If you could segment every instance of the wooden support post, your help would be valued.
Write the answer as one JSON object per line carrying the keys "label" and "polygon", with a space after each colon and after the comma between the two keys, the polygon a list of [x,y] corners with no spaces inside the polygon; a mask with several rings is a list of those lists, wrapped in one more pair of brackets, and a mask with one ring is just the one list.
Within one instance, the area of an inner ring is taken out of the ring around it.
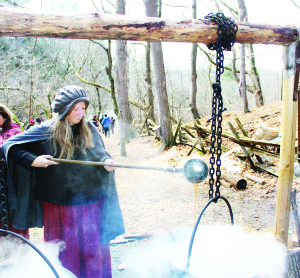
{"label": "wooden support post", "polygon": [[279,173],[277,197],[276,208],[274,233],[276,237],[286,245],[288,241],[288,234],[290,213],[291,201],[291,194],[293,182],[294,159],[295,153],[296,120],[297,112],[297,95],[294,91],[296,74],[296,46],[298,49],[297,43],[293,43],[284,47],[283,58],[284,63],[283,74],[282,97],[282,128],[281,133],[282,133],[280,153],[280,160]]}

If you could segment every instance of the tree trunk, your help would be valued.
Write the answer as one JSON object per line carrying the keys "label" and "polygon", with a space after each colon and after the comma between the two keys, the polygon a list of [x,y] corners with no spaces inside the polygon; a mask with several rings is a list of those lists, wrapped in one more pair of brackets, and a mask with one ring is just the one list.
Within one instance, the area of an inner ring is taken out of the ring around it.
{"label": "tree trunk", "polygon": [[96,93],[98,104],[98,109],[97,113],[96,115],[98,120],[100,118],[101,110],[102,106],[101,101],[100,89],[96,87],[95,88]]}
{"label": "tree trunk", "polygon": [[159,115],[161,130],[161,138],[162,148],[166,148],[170,146],[172,139],[172,129],[170,115],[168,99],[166,84],[165,69],[164,70],[163,56],[162,47],[161,43],[153,42],[151,45],[154,66],[154,70],[156,79],[156,86],[158,103],[159,111]]}
{"label": "tree trunk", "polygon": [[[116,80],[118,96],[118,104],[121,115],[117,115],[120,121],[120,136],[121,140],[120,144],[121,156],[126,156],[125,142],[131,138],[132,138],[134,133],[131,122],[132,122],[131,112],[130,111],[128,97],[127,74],[127,41],[116,41],[116,58],[117,62],[116,71]],[[117,14],[125,14],[125,0],[117,0]]]}
{"label": "tree trunk", "polygon": [[245,67],[245,45],[243,44],[241,45],[240,46],[240,76],[239,91],[241,98],[241,100],[244,114],[245,113],[250,112],[249,108],[248,107],[248,103],[246,91],[246,86]]}
{"label": "tree trunk", "polygon": [[[172,139],[172,128],[169,107],[167,91],[166,84],[166,79],[163,59],[163,55],[162,46],[161,42],[151,42],[152,60],[153,58],[154,69],[156,82],[157,100],[158,98],[159,115],[161,130],[161,138],[162,148],[166,148],[171,145]],[[157,16],[157,0],[144,0],[146,11],[147,16]]]}
{"label": "tree trunk", "polygon": [[106,72],[108,76],[110,82],[111,94],[111,98],[113,102],[114,110],[115,114],[118,115],[119,113],[119,109],[117,101],[115,85],[115,81],[112,73],[113,71],[113,67],[111,49],[111,40],[108,40],[108,48],[106,49],[108,60],[108,65],[106,68]]}
{"label": "tree trunk", "polygon": [[[240,47],[240,78],[239,91],[241,96],[242,104],[243,109],[244,113],[250,112],[249,108],[248,107],[248,103],[246,91],[246,82],[245,63],[245,44],[241,44]],[[238,0],[239,18],[240,21],[242,22],[246,21],[247,14],[244,0]]]}
{"label": "tree trunk", "polygon": [[[191,62],[191,88],[190,99],[190,103],[189,105],[194,119],[200,119],[200,116],[196,106],[197,94],[197,73],[196,69],[197,55],[197,48],[198,44],[197,43],[193,43],[192,45]],[[193,0],[193,18],[196,19],[197,15],[197,11],[196,0]]]}
{"label": "tree trunk", "polygon": [[264,100],[261,87],[259,75],[258,71],[256,67],[253,46],[252,44],[247,44],[247,47],[250,58],[250,66],[251,64],[250,73],[250,77],[252,81],[254,88],[254,90],[256,105],[257,108],[263,106],[264,104]]}
{"label": "tree trunk", "polygon": [[147,92],[148,102],[150,109],[148,117],[153,121],[155,122],[154,109],[154,97],[152,87],[151,68],[151,49],[150,44],[151,43],[147,42],[146,49],[146,74]]}

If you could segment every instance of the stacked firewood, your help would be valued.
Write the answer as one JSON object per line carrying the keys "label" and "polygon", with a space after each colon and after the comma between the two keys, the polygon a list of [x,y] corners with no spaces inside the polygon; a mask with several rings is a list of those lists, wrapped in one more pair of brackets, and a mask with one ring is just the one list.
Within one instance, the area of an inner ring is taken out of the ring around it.
{"label": "stacked firewood", "polygon": [[[234,151],[234,154],[241,159],[245,159],[250,166],[255,171],[266,171],[273,175],[277,175],[275,167],[270,167],[272,161],[279,161],[280,143],[280,135],[278,130],[261,124],[256,130],[252,138],[248,134],[240,120],[235,118],[239,131],[235,128],[231,122],[227,122],[231,132],[222,130],[222,139],[231,141],[240,147],[240,151]],[[210,144],[211,131],[210,127],[201,125],[200,121],[195,120],[193,124],[189,124],[182,125],[181,120],[177,121],[172,119],[174,123],[173,130],[174,136],[172,142],[172,146],[179,144],[191,146],[189,156],[195,148],[199,153],[206,154],[210,152]],[[160,127],[148,118],[140,131],[140,135],[152,135],[159,140],[160,134]],[[224,153],[230,150],[222,145],[223,153]]]}

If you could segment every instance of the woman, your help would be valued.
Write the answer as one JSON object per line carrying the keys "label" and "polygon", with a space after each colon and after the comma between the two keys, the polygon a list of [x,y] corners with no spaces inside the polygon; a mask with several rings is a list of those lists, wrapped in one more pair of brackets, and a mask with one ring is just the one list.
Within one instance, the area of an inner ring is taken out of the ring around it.
{"label": "woman", "polygon": [[[20,127],[20,123],[14,123],[13,120],[13,115],[11,111],[4,104],[0,103],[0,148],[6,140],[13,136],[22,132]],[[9,223],[8,227],[10,231],[11,231],[20,235],[28,239],[29,239],[29,231],[28,229],[24,230],[15,229],[12,225],[13,224]],[[0,226],[1,228],[1,224],[0,222]]]}
{"label": "woman", "polygon": [[0,103],[0,128],[3,130],[0,130],[0,147],[3,145],[4,141],[5,141],[12,136],[22,132],[20,127],[20,123],[13,123],[13,115],[11,112],[4,104]]}
{"label": "woman", "polygon": [[44,241],[60,240],[65,242],[66,247],[60,254],[60,259],[64,267],[71,271],[78,277],[83,278],[111,277],[111,263],[109,245],[109,241],[124,232],[124,226],[119,204],[114,178],[114,167],[103,167],[77,164],[57,163],[50,159],[54,158],[108,162],[113,163],[111,156],[106,152],[101,136],[93,124],[85,120],[85,113],[89,103],[86,93],[80,86],[67,86],[59,90],[52,105],[53,111],[58,114],[56,118],[35,126],[28,131],[9,140],[3,145],[11,175],[15,177],[14,186],[17,192],[14,197],[18,210],[14,216],[13,223],[18,227],[24,227],[33,226],[40,227],[44,224]]}

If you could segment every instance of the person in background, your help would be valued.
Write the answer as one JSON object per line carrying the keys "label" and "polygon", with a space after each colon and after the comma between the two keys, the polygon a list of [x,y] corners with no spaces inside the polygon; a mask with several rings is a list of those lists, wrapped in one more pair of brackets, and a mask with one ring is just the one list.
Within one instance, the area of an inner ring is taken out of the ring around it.
{"label": "person in background", "polygon": [[41,124],[42,123],[42,119],[39,117],[37,117],[35,121],[36,121],[36,124]]}
{"label": "person in background", "polygon": [[97,119],[97,118],[95,115],[91,121],[97,128],[99,125]]}
{"label": "person in background", "polygon": [[115,121],[114,117],[111,117],[110,129],[112,134],[114,134],[114,127]]}
{"label": "person in background", "polygon": [[53,112],[58,113],[57,117],[44,122],[25,132],[17,135],[6,141],[3,146],[8,165],[13,171],[9,174],[16,177],[22,175],[21,179],[15,181],[15,187],[23,191],[22,198],[16,196],[17,208],[12,222],[19,226],[40,227],[44,225],[44,241],[65,241],[65,249],[61,250],[59,258],[63,266],[79,278],[111,278],[111,259],[109,242],[117,236],[125,232],[123,220],[117,193],[114,174],[115,168],[110,166],[100,166],[55,162],[53,158],[113,163],[112,157],[105,149],[101,136],[95,126],[84,117],[89,104],[89,99],[84,89],[78,86],[67,86],[60,89],[52,104]]}
{"label": "person in background", "polygon": [[109,117],[108,118],[107,114],[105,114],[103,121],[102,120],[105,136],[106,137],[110,137],[110,125],[111,121]]}
{"label": "person in background", "polygon": [[100,119],[99,120],[100,123],[102,127],[102,134],[104,134],[104,128],[103,123],[104,115],[102,114]]}
{"label": "person in background", "polygon": [[[21,130],[20,123],[14,123],[13,120],[13,115],[11,111],[4,104],[0,103],[0,147],[2,147],[3,143],[10,138],[22,132]],[[22,236],[25,238],[29,239],[29,231],[28,229],[24,230],[15,229],[12,225],[12,223],[8,223],[8,228],[9,230]],[[0,227],[2,227],[2,224],[0,220]]]}
{"label": "person in background", "polygon": [[31,128],[34,124],[35,123],[33,119],[32,118],[29,122],[29,124],[27,125],[25,130],[27,130]]}

